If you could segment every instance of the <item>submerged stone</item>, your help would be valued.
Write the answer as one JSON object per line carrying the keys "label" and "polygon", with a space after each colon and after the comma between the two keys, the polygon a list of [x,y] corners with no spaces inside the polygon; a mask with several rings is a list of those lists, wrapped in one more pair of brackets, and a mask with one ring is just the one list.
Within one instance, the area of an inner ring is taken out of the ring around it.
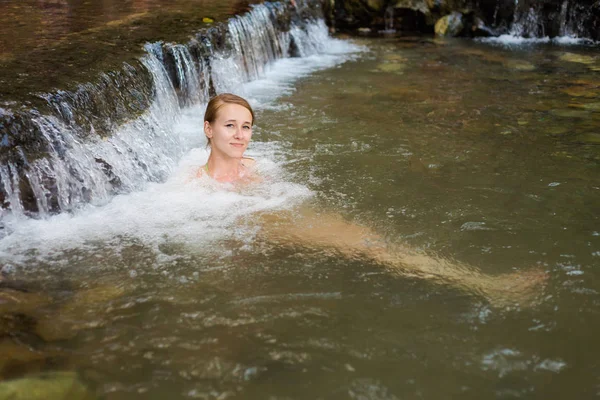
{"label": "submerged stone", "polygon": [[592,103],[573,103],[569,104],[570,107],[580,109],[588,110],[594,112],[600,112],[600,102],[594,102]]}
{"label": "submerged stone", "polygon": [[504,62],[504,65],[509,68],[521,71],[531,71],[535,69],[537,67],[531,63],[526,61],[520,60],[509,59]]}
{"label": "submerged stone", "polygon": [[557,125],[547,128],[547,133],[551,134],[552,135],[561,135],[569,132],[569,128],[568,128],[564,126]]}
{"label": "submerged stone", "polygon": [[578,86],[580,87],[575,86],[577,87],[573,87],[562,89],[561,90],[562,92],[569,95],[570,96],[574,97],[578,97],[593,98],[598,97],[598,91],[585,86]]}
{"label": "submerged stone", "polygon": [[92,400],[97,398],[79,379],[76,373],[72,372],[53,372],[25,378],[7,381],[0,383],[0,400]]}
{"label": "submerged stone", "polygon": [[461,33],[464,27],[463,18],[462,14],[458,12],[452,12],[452,13],[441,18],[436,22],[434,29],[437,36],[448,36],[452,37],[457,36]]}
{"label": "submerged stone", "polygon": [[20,375],[25,371],[30,373],[40,371],[50,363],[55,355],[37,350],[28,345],[20,344],[10,338],[0,339],[0,380],[14,377]]}
{"label": "submerged stone", "polygon": [[600,112],[600,102],[595,102],[593,103],[587,103],[582,105],[582,108],[595,112]]}
{"label": "submerged stone", "polygon": [[594,64],[595,62],[595,58],[590,56],[571,53],[566,52],[559,56],[559,59],[563,61],[578,63],[585,64]]}
{"label": "submerged stone", "polygon": [[590,115],[588,111],[579,110],[567,109],[559,109],[555,110],[551,110],[551,113],[557,116],[567,118],[586,118]]}
{"label": "submerged stone", "polygon": [[125,292],[122,287],[110,285],[104,285],[81,291],[75,294],[56,314],[42,316],[38,319],[35,333],[47,342],[71,339],[76,336],[79,331],[103,326],[107,322],[101,311],[107,307],[110,302],[122,296]]}
{"label": "submerged stone", "polygon": [[580,142],[591,144],[600,144],[600,134],[598,133],[586,133],[576,136],[576,140]]}
{"label": "submerged stone", "polygon": [[42,307],[51,303],[52,301],[50,296],[40,293],[35,293],[19,290],[0,288],[0,313],[4,312],[19,313],[29,313],[38,310]]}
{"label": "submerged stone", "polygon": [[377,66],[376,71],[381,72],[394,73],[399,74],[403,74],[403,70],[405,69],[405,65],[404,64],[396,63],[382,63]]}

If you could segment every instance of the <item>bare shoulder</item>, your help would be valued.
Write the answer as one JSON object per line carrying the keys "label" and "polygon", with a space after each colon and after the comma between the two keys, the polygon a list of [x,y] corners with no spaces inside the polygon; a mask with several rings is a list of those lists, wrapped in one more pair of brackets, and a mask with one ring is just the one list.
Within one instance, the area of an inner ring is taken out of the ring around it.
{"label": "bare shoulder", "polygon": [[205,175],[208,175],[208,165],[206,164],[197,169],[196,173],[196,177],[201,177]]}
{"label": "bare shoulder", "polygon": [[256,163],[256,160],[252,158],[248,157],[243,157],[242,160],[243,165],[246,167],[254,167]]}

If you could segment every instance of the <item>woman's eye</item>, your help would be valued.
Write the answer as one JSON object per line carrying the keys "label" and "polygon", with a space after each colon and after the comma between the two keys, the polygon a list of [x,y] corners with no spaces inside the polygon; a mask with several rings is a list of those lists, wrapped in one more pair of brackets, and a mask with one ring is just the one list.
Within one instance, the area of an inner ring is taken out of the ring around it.
{"label": "woman's eye", "polygon": [[244,126],[243,128],[247,130],[251,129],[251,127],[249,126]]}
{"label": "woman's eye", "polygon": [[227,124],[226,127],[233,127],[233,124]]}

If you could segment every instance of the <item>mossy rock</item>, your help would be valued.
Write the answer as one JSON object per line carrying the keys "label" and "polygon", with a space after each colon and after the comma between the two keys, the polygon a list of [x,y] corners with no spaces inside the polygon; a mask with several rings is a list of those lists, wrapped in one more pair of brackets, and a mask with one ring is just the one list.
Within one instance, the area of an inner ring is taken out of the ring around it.
{"label": "mossy rock", "polygon": [[96,396],[80,381],[76,373],[72,372],[54,372],[2,382],[0,384],[0,400],[95,400]]}
{"label": "mossy rock", "polygon": [[566,52],[559,56],[560,60],[569,62],[578,63],[589,65],[595,63],[595,58],[590,56],[585,55],[581,55],[573,53]]}
{"label": "mossy rock", "polygon": [[409,9],[414,11],[419,12],[425,15],[429,15],[431,6],[427,3],[431,3],[433,6],[433,1],[428,2],[424,0],[398,0],[394,6],[394,8],[399,9]]}
{"label": "mossy rock", "polygon": [[452,13],[441,18],[437,21],[434,27],[435,33],[437,36],[448,37],[452,37],[459,36],[462,31],[464,27],[463,19],[463,15],[458,12],[452,12]]}
{"label": "mossy rock", "polygon": [[385,3],[385,1],[383,0],[366,0],[366,3],[368,7],[375,11],[383,11]]}

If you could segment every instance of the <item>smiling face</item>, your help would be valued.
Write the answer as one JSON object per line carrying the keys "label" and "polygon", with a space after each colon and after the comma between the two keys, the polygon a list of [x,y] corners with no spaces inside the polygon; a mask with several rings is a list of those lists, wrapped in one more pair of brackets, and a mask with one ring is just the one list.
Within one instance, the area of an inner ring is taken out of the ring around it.
{"label": "smiling face", "polygon": [[228,103],[219,108],[216,117],[212,123],[208,121],[204,121],[204,128],[206,136],[210,139],[211,151],[217,153],[219,156],[229,158],[242,158],[252,136],[252,126],[253,118],[251,112],[243,106],[236,104]]}

